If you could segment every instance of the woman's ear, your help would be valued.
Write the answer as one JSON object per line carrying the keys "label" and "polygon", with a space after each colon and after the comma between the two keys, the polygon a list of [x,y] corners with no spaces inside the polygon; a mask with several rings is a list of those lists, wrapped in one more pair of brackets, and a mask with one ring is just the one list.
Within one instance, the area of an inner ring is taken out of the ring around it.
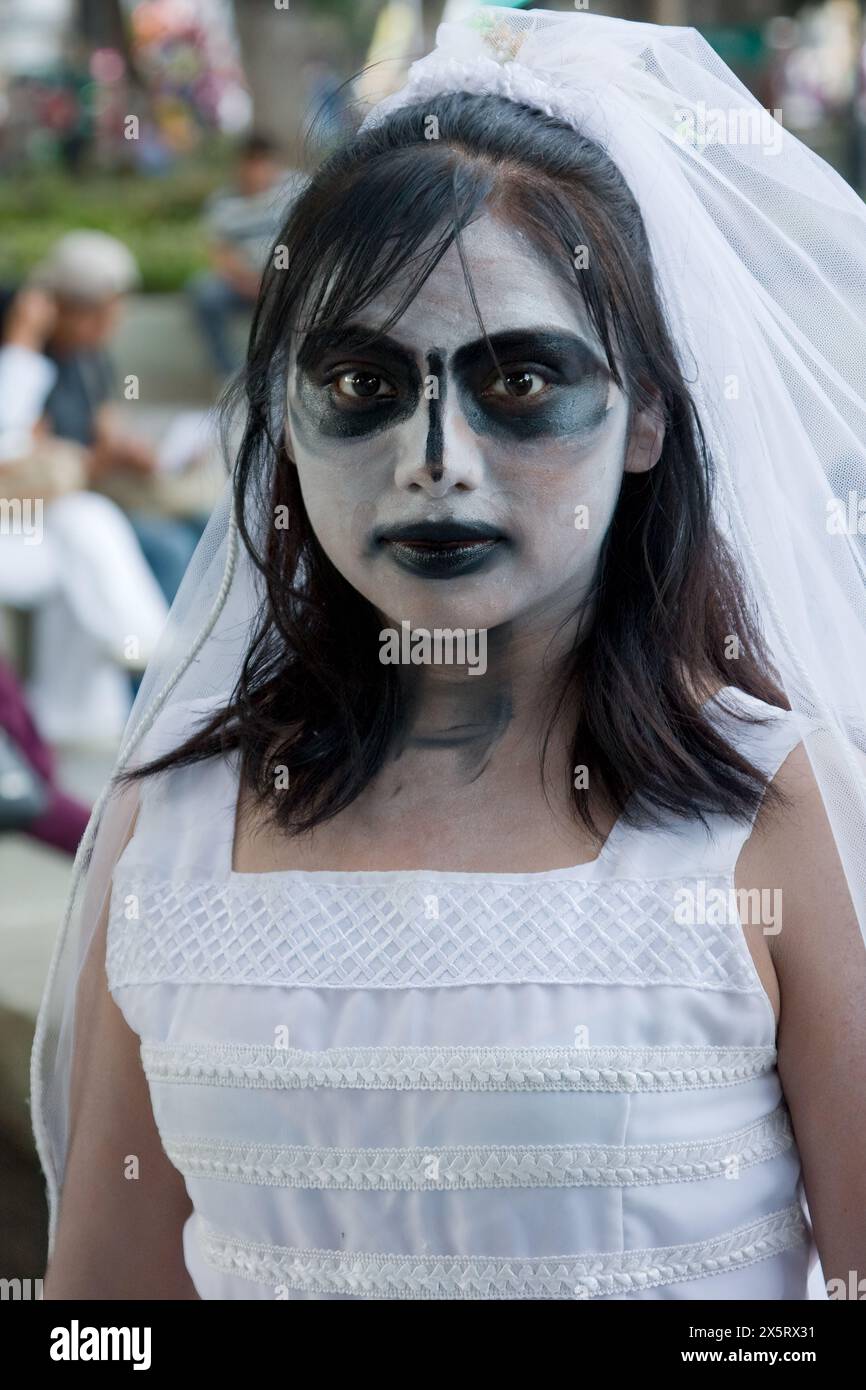
{"label": "woman's ear", "polygon": [[635,412],[632,421],[624,468],[626,472],[636,473],[648,471],[655,466],[661,455],[665,434],[665,426],[660,404],[657,400],[645,408]]}

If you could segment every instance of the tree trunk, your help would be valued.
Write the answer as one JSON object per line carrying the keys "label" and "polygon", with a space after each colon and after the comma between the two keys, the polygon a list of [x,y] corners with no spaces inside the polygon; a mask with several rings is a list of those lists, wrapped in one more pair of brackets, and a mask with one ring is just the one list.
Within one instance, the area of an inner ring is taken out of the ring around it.
{"label": "tree trunk", "polygon": [[336,19],[315,18],[310,12],[312,8],[291,0],[290,9],[277,8],[273,0],[240,0],[233,8],[244,70],[253,100],[255,128],[274,139],[290,165],[301,168],[307,162],[304,152],[305,125],[316,113],[309,107],[307,63],[324,61],[343,72],[352,71],[347,36]]}

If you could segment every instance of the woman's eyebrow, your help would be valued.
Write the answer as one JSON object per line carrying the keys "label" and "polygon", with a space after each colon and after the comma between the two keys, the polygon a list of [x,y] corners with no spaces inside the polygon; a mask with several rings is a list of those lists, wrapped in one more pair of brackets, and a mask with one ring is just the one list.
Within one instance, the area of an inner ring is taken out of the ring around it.
{"label": "woman's eyebrow", "polygon": [[409,368],[418,369],[414,355],[390,335],[382,333],[374,327],[361,324],[352,324],[341,328],[328,328],[312,329],[305,337],[298,351],[296,364],[302,369],[309,369],[315,366],[325,355],[336,351],[350,353],[373,348],[378,356],[387,356]]}
{"label": "woman's eyebrow", "polygon": [[479,338],[461,346],[452,353],[449,360],[449,367],[455,372],[467,372],[480,367],[496,367],[490,352],[491,346],[497,359],[520,357],[531,359],[538,356],[547,357],[554,355],[588,371],[596,369],[609,370],[606,360],[586,338],[566,330],[539,327],[504,331],[490,335],[489,339]]}

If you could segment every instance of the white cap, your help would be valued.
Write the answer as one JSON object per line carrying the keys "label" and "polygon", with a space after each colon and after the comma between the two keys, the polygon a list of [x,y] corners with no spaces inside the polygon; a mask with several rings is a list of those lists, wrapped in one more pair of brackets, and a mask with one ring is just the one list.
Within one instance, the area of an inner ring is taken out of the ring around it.
{"label": "white cap", "polygon": [[140,273],[134,257],[123,242],[99,230],[80,230],[67,233],[54,243],[45,257],[36,265],[28,278],[29,283],[57,294],[99,303],[136,288],[140,282]]}

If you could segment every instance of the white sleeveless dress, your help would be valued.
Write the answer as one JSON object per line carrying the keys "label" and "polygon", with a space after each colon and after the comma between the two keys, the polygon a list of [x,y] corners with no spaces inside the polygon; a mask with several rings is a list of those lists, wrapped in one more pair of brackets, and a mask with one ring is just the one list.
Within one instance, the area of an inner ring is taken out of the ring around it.
{"label": "white sleeveless dress", "polygon": [[[776,1068],[775,1019],[735,911],[730,908],[734,866],[750,828],[724,817],[654,831],[616,825],[597,860],[571,869],[526,873],[411,871],[233,873],[231,859],[238,777],[236,755],[159,775],[144,784],[138,825],[114,872],[106,961],[110,992],[140,1040],[154,1115],[166,1153],[183,1176],[194,1208],[183,1232],[185,1260],[198,1293],[205,1299],[804,1299],[814,1250],[798,1155]],[[772,775],[799,740],[790,716],[729,688],[707,707],[751,760]],[[177,744],[170,714],[151,732],[149,754]],[[751,728],[733,718],[721,701],[767,716],[765,725]]]}

